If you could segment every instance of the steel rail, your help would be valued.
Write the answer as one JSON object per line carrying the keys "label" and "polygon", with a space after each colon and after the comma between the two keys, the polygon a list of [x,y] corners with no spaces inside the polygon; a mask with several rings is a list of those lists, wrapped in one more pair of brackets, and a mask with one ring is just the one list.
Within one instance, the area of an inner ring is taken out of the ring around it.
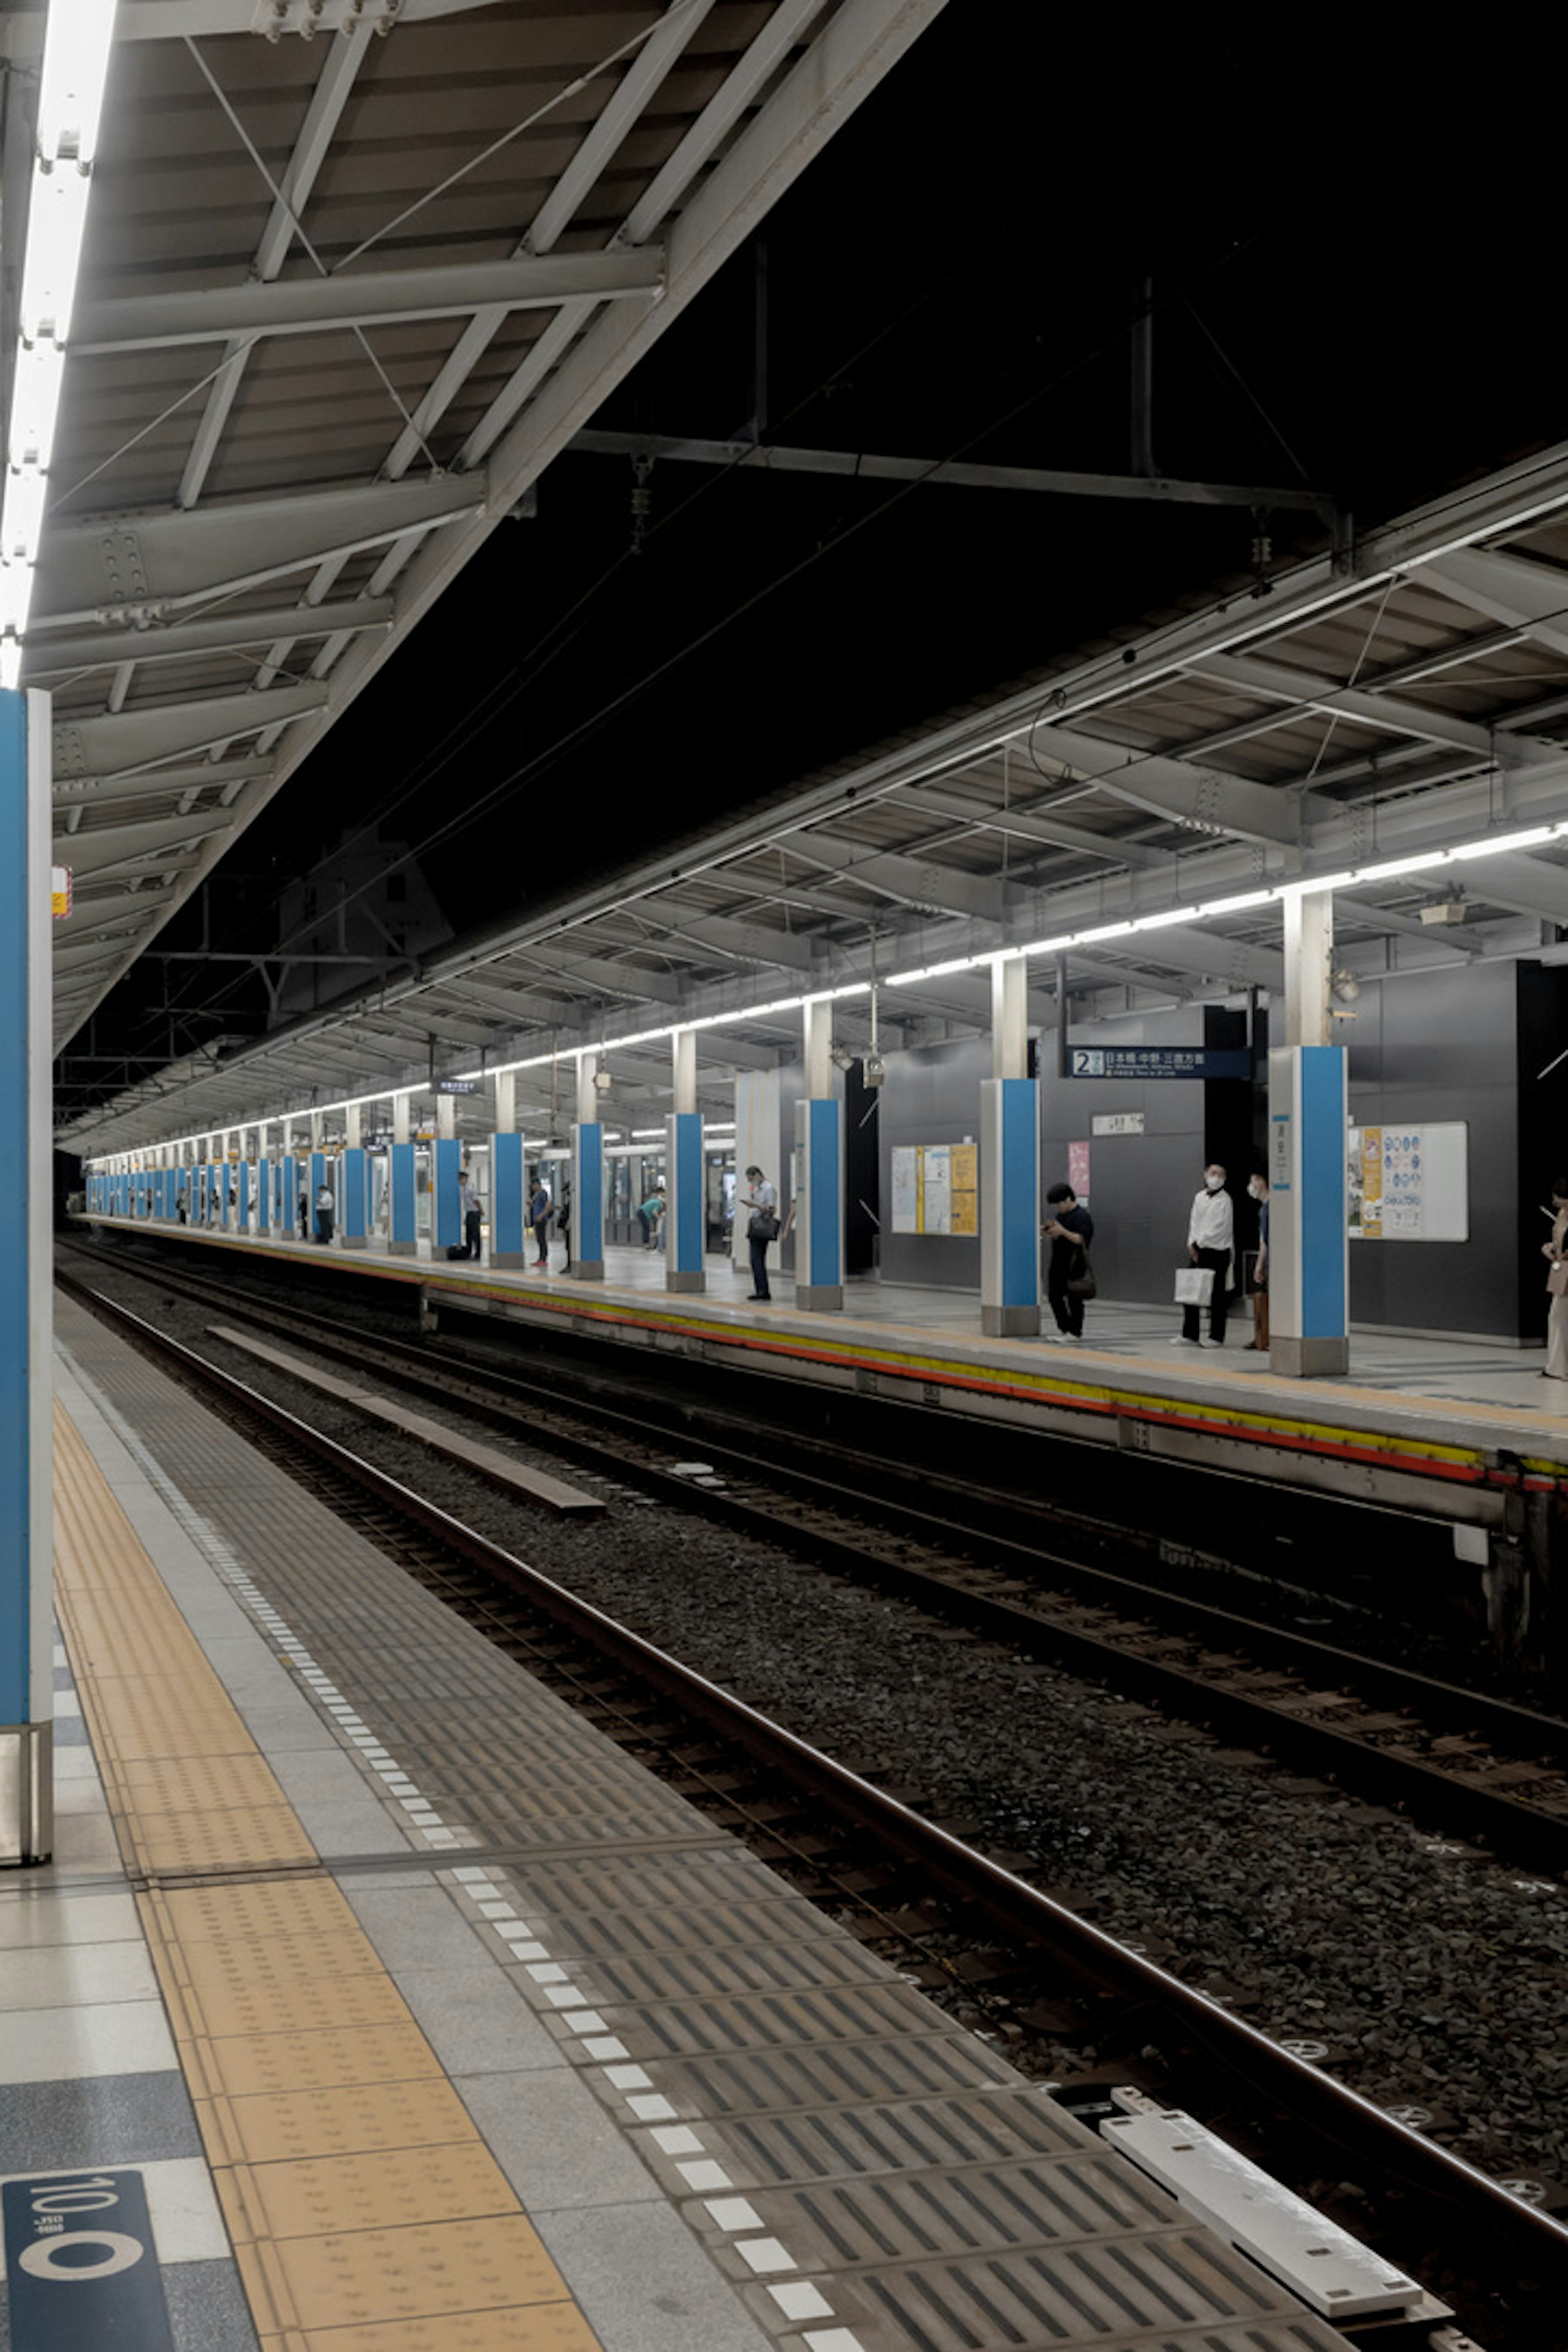
{"label": "steel rail", "polygon": [[67,1293],[163,1361],[177,1366],[199,1391],[222,1396],[510,1589],[731,1739],[772,1771],[779,1771],[962,1902],[977,1908],[1004,1932],[1043,1952],[1076,1983],[1159,2010],[1218,2065],[1337,2147],[1375,2165],[1385,2179],[1457,2210],[1519,2269],[1515,2275],[1558,2290],[1568,2307],[1568,2229],[1288,2051],[863,1779],[638,1634],[126,1308],[68,1277],[59,1277]]}

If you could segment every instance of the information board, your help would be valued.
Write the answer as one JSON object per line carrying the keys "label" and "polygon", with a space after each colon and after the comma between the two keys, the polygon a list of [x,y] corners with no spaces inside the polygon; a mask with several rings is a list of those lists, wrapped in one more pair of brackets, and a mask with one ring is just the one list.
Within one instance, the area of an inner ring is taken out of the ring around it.
{"label": "information board", "polygon": [[978,1151],[974,1143],[893,1146],[891,1153],[891,1231],[922,1235],[974,1234],[978,1232]]}
{"label": "information board", "polygon": [[1126,1080],[1250,1078],[1253,1071],[1250,1049],[1173,1046],[1132,1047],[1070,1047],[1068,1076],[1077,1078],[1110,1078]]}
{"label": "information board", "polygon": [[1468,1126],[1461,1121],[1426,1124],[1389,1123],[1350,1128],[1348,1141],[1347,1198],[1350,1237],[1364,1241],[1464,1241],[1468,1239]]}

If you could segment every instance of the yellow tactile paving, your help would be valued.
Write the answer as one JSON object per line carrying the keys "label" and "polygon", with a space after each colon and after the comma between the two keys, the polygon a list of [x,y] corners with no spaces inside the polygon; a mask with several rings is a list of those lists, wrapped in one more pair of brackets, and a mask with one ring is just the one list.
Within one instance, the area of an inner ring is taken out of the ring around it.
{"label": "yellow tactile paving", "polygon": [[565,2285],[527,2218],[518,2210],[505,2216],[242,2243],[236,2250],[248,2298],[261,2331],[368,2326],[566,2300]]}
{"label": "yellow tactile paving", "polygon": [[[152,1884],[138,1892],[138,1906],[252,2309],[268,2352],[597,2352],[596,2341],[344,1897],[333,1883],[68,1415],[57,1412],[57,1589],[60,1614],[113,1815],[129,1863]],[[158,1884],[207,1874],[208,1884]]]}
{"label": "yellow tactile paving", "polygon": [[516,2198],[496,2161],[481,2145],[472,2142],[425,2148],[362,2153],[331,2158],[236,2167],[223,2176],[226,2216],[236,2242],[263,2237],[290,2238],[338,2233],[372,2227],[437,2223],[480,2215],[502,2216],[516,2211]]}
{"label": "yellow tactile paving", "polygon": [[263,2352],[596,2352],[597,2339],[571,2304],[548,2304],[527,2308],[437,2315],[404,2323],[299,2332],[262,2336]]}
{"label": "yellow tactile paving", "polygon": [[341,2153],[433,2147],[475,2138],[472,2122],[463,2103],[444,2076],[386,2084],[343,2086],[337,2089],[197,2102],[197,2118],[213,2164],[259,2163]]}

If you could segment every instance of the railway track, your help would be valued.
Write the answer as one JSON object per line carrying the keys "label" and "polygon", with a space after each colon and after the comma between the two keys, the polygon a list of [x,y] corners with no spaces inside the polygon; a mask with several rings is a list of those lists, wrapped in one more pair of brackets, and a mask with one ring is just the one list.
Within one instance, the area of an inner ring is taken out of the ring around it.
{"label": "railway track", "polygon": [[[1050,2010],[1058,2031],[1068,2004],[1117,2015],[1129,2047],[1159,2045],[1156,2096],[1223,2119],[1225,2135],[1280,2178],[1333,2208],[1324,2183],[1353,2178],[1356,2210],[1340,2217],[1417,2276],[1459,2242],[1484,2312],[1487,2279],[1506,2281],[1510,2309],[1551,2312],[1568,2308],[1568,2231],[1193,1989],[1105,1935],[888,1791],[877,1788],[124,1307],[67,1279],[64,1286],[290,1469],[349,1510],[370,1536],[484,1632],[589,1711],[614,1738],[672,1772],[682,1790],[837,1908],[852,1909],[868,1941],[903,1949],[922,1983],[942,1977],[984,2010],[986,1977],[1008,1984],[1007,2012],[1028,2001]],[[1531,2330],[1500,2341],[1546,2344]]]}
{"label": "railway track", "polygon": [[532,1376],[489,1350],[474,1361],[458,1347],[356,1335],[332,1318],[163,1268],[128,1268],[117,1259],[116,1269],[245,1321],[495,1431],[528,1450],[561,1454],[616,1484],[629,1483],[808,1554],[815,1565],[881,1587],[986,1637],[1005,1642],[1255,1752],[1261,1759],[1402,1812],[1437,1833],[1481,1844],[1538,1877],[1568,1871],[1568,1722],[1150,1584],[1104,1559],[1114,1539],[1104,1527],[1083,1528],[1079,1552],[1040,1538],[1035,1515],[1014,1497],[952,1475],[869,1465],[858,1451],[769,1428],[766,1475],[758,1473],[755,1414],[692,1402],[650,1383],[613,1402],[592,1378],[572,1381],[558,1364]]}

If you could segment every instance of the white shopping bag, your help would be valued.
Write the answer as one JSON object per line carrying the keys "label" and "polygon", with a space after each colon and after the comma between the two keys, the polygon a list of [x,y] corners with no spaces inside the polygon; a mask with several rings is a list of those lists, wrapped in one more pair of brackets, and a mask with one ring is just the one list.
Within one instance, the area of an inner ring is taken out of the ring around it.
{"label": "white shopping bag", "polygon": [[1176,1268],[1174,1295],[1175,1304],[1206,1306],[1211,1302],[1215,1278],[1214,1268],[1187,1265]]}

